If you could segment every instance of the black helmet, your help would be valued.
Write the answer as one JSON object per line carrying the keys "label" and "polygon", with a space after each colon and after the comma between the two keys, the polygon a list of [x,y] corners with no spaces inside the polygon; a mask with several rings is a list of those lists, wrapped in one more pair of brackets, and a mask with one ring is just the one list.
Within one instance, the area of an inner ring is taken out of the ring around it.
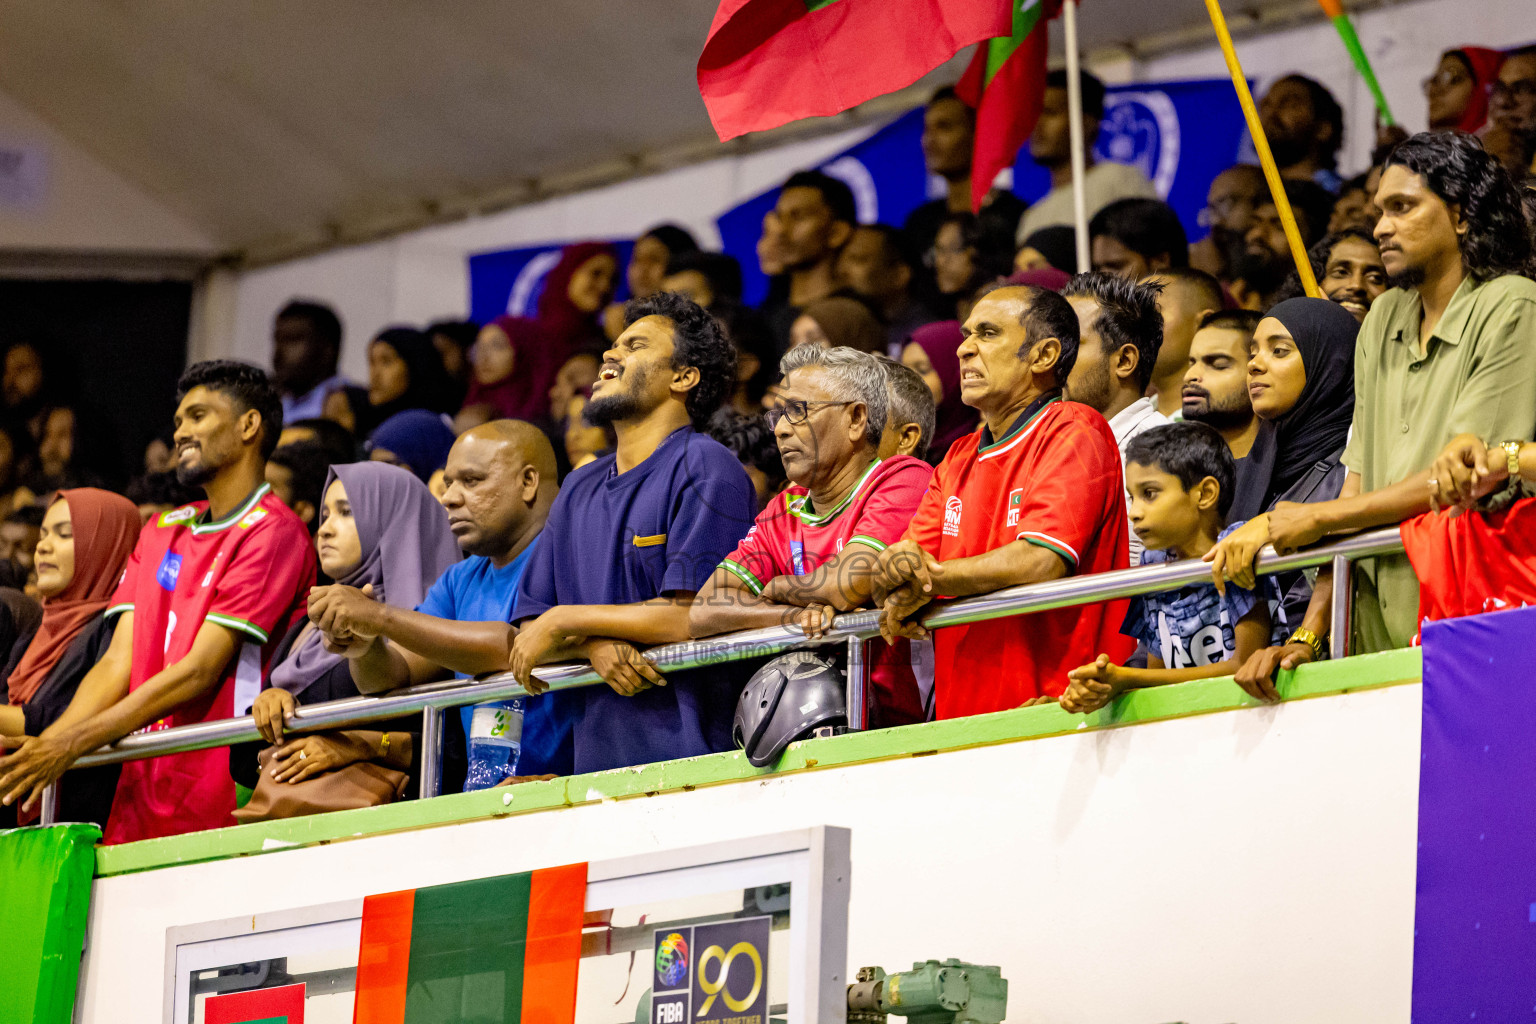
{"label": "black helmet", "polygon": [[808,651],[795,651],[770,661],[753,675],[740,695],[734,718],[733,735],[735,743],[744,749],[751,764],[757,767],[766,766],[778,758],[790,742],[804,737],[817,727],[833,722],[845,723],[847,717],[843,674],[828,661]]}

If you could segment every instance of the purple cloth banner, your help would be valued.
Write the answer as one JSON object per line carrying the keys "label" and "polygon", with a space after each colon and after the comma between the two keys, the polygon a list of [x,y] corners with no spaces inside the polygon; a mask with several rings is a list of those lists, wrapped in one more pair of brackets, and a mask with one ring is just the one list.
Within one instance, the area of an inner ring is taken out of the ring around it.
{"label": "purple cloth banner", "polygon": [[1508,1021],[1536,1019],[1536,687],[1532,679],[1536,648],[1535,607],[1430,623],[1423,628],[1423,713],[1412,1019],[1419,1024],[1448,1021]]}

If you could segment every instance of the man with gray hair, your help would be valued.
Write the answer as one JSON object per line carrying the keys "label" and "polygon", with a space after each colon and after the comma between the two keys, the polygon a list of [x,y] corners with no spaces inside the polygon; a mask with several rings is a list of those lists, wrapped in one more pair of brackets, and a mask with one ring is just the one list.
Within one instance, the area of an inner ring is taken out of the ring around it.
{"label": "man with gray hair", "polygon": [[882,460],[895,455],[910,455],[919,459],[926,459],[935,426],[936,411],[932,391],[920,374],[903,364],[883,355],[876,355],[876,359],[886,374],[889,408],[886,424],[877,453]]}
{"label": "man with gray hair", "polygon": [[[878,453],[890,405],[886,371],[876,357],[844,347],[800,346],[783,356],[780,400],[769,413],[790,486],[759,515],[751,530],[702,587],[690,612],[690,634],[695,637],[764,626],[792,624],[815,636],[830,627],[833,615],[869,603],[880,552],[902,536],[930,481],[931,467],[908,454],[882,459]],[[926,716],[913,665],[913,647],[904,642],[895,646],[877,645],[871,659],[872,726],[881,727],[923,720]]]}

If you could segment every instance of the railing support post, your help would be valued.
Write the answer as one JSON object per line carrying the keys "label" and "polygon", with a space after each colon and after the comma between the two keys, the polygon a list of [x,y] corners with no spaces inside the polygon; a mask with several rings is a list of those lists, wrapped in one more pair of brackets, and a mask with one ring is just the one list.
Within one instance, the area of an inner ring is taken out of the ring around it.
{"label": "railing support post", "polygon": [[867,727],[869,669],[867,661],[867,641],[857,637],[850,637],[847,643],[847,685],[846,694],[848,727],[850,731],[864,731]]}
{"label": "railing support post", "polygon": [[436,797],[441,793],[442,737],[444,709],[440,707],[426,707],[422,713],[423,723],[420,762],[420,798]]}
{"label": "railing support post", "polygon": [[45,787],[41,796],[40,807],[40,823],[45,826],[57,823],[59,803],[59,780]]}
{"label": "railing support post", "polygon": [[1348,556],[1337,555],[1332,558],[1332,605],[1330,627],[1330,659],[1337,660],[1347,657],[1350,649],[1352,624],[1352,562]]}

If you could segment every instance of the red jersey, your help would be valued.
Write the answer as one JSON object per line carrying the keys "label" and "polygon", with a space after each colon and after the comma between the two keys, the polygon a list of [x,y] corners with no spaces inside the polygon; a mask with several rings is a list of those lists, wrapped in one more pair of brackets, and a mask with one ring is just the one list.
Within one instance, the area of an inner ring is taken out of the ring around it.
{"label": "red jersey", "polygon": [[[941,561],[976,556],[1021,540],[1050,549],[1067,563],[1070,576],[1128,568],[1128,538],[1119,450],[1108,424],[1097,411],[1052,395],[1028,407],[1002,438],[994,441],[986,428],[957,440],[939,466],[906,535]],[[1118,661],[1131,652],[1132,642],[1119,632],[1129,602],[1121,600],[945,628],[934,632],[937,717],[952,718],[1010,709],[1041,695],[1059,696],[1067,685],[1067,672],[1106,653]]]}
{"label": "red jersey", "polygon": [[[746,536],[722,564],[757,595],[777,576],[810,574],[854,543],[869,548],[871,569],[877,554],[902,537],[926,490],[933,471],[929,465],[909,455],[874,461],[846,498],[832,508],[819,513],[811,509],[808,490],[792,484],[760,514]],[[926,718],[922,693],[932,682],[924,645],[911,646],[904,640],[893,646],[880,642],[871,645],[870,676],[875,706],[870,725],[880,727],[922,721]]]}
{"label": "red jersey", "polygon": [[1458,617],[1536,604],[1536,498],[1526,498],[1494,513],[1427,513],[1401,523],[1401,535],[1407,554],[1420,583],[1419,621]]}
{"label": "red jersey", "polygon": [[[188,654],[205,620],[236,630],[241,639],[218,685],[142,730],[151,731],[247,714],[268,670],[272,654],[295,621],[305,614],[308,589],[314,584],[316,557],[308,532],[300,520],[264,484],[227,518],[203,523],[208,503],[204,500],[162,514],[143,528],[106,615],[133,611],[132,691]],[[231,825],[235,798],[225,747],[124,763],[104,842],[121,843]]]}

